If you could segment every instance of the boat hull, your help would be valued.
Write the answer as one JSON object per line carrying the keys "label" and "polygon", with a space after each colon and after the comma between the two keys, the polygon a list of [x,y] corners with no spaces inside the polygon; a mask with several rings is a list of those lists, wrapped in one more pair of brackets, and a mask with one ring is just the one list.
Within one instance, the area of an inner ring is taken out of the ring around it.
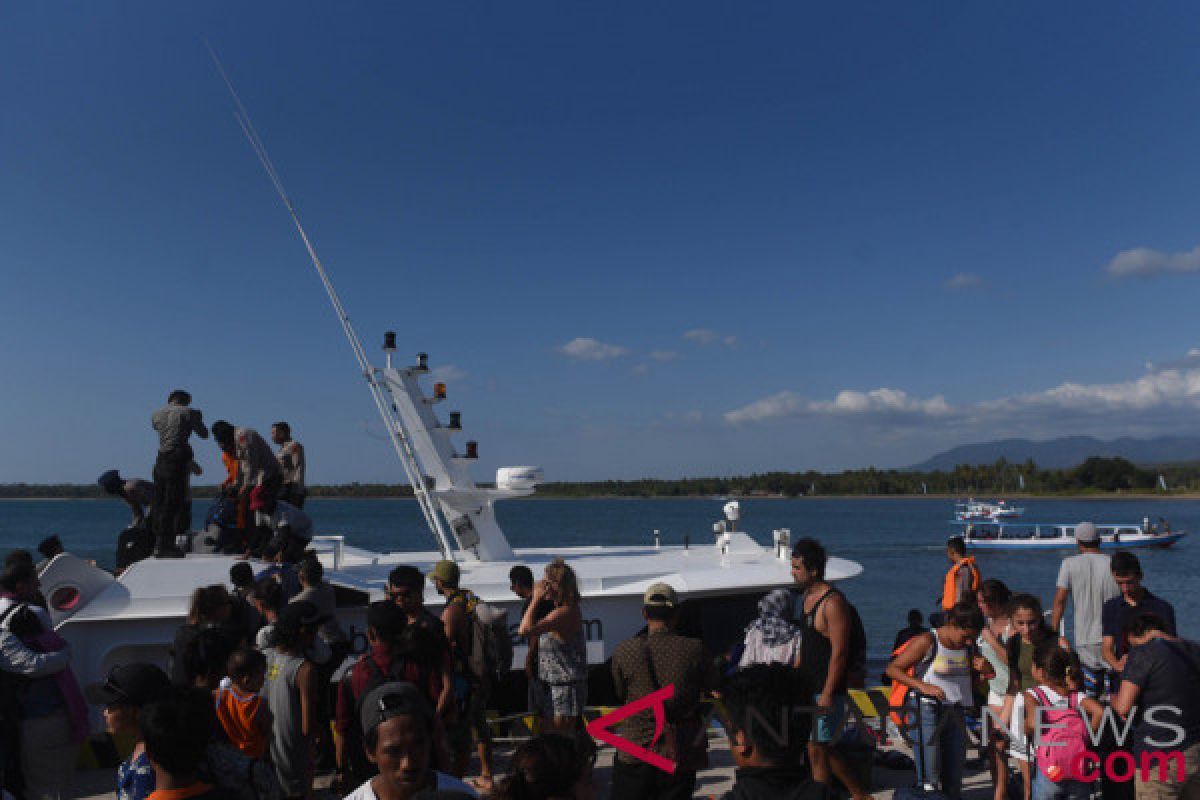
{"label": "boat hull", "polygon": [[[517,563],[529,566],[537,575],[553,558],[561,556],[576,569],[582,594],[588,660],[593,666],[607,662],[617,644],[636,634],[644,624],[641,613],[643,594],[650,584],[664,580],[676,588],[684,602],[681,622],[703,638],[712,652],[723,652],[754,614],[756,601],[770,589],[792,586],[789,557],[735,533],[726,547],[597,547],[520,549],[514,561],[476,562],[460,554],[461,583],[487,602],[505,609],[514,646],[514,665],[523,665],[526,644],[516,633],[522,603],[509,589],[508,570]],[[134,564],[119,579],[70,555],[62,555],[49,564],[41,579],[48,597],[67,587],[82,587],[82,599],[69,611],[50,610],[58,632],[71,644],[73,668],[82,684],[102,681],[113,665],[145,661],[166,666],[170,644],[186,615],[191,594],[196,587],[227,582],[235,557],[220,555],[190,555],[185,559],[149,559]],[[399,564],[411,564],[427,574],[440,553],[378,553],[339,545],[319,553],[338,598],[337,616],[357,652],[366,650],[365,621],[367,603],[383,599],[388,572]],[[831,581],[852,577],[862,571],[856,563],[832,557],[826,571]],[[436,613],[444,602],[428,584],[425,593],[426,606]],[[267,565],[252,561],[256,572]]]}
{"label": "boat hull", "polygon": [[[967,539],[966,544],[969,551],[1019,551],[1066,550],[1075,549],[1077,545],[1073,538],[1062,537],[1035,539]],[[1181,540],[1186,534],[1181,532],[1171,534],[1148,536],[1123,536],[1116,540],[1108,539],[1100,541],[1100,548],[1104,550],[1112,550],[1153,547],[1164,548],[1172,546]]]}

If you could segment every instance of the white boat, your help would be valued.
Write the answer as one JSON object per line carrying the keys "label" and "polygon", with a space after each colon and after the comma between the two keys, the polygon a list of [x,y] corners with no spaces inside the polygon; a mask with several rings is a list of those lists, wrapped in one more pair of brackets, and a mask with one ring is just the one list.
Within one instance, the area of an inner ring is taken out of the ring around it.
{"label": "white boat", "polygon": [[[980,551],[1046,550],[1070,549],[1076,546],[1074,524],[1053,524],[1007,523],[1003,521],[970,521],[960,523],[964,540],[969,550]],[[1160,529],[1148,524],[1096,524],[1102,549],[1123,549],[1145,547],[1168,547],[1178,542],[1186,535],[1186,531],[1172,530],[1165,521]]]}
{"label": "white boat", "polygon": [[1004,499],[997,502],[980,501],[972,498],[964,502],[956,503],[954,517],[955,521],[990,521],[1019,518],[1024,512],[1023,508],[1011,506]]}
{"label": "white boat", "polygon": [[[365,606],[381,598],[389,571],[405,563],[427,572],[438,559],[451,558],[460,565],[461,583],[485,601],[507,609],[518,665],[523,663],[522,647],[515,634],[520,601],[510,591],[509,568],[522,563],[539,573],[553,558],[562,557],[576,570],[583,598],[589,662],[596,666],[610,657],[615,646],[641,629],[642,594],[653,582],[666,581],[682,594],[682,615],[704,638],[713,652],[722,652],[754,614],[756,600],[770,589],[791,586],[789,530],[774,530],[770,545],[763,545],[739,528],[740,507],[733,501],[711,531],[697,531],[684,544],[664,545],[655,540],[643,546],[544,547],[513,549],[494,516],[495,502],[532,494],[542,475],[537,467],[511,467],[498,470],[494,489],[476,486],[469,468],[478,455],[476,442],[468,441],[460,452],[453,442],[463,427],[457,411],[440,420],[434,408],[447,397],[444,384],[425,394],[419,380],[430,371],[424,353],[411,366],[394,365],[395,334],[385,335],[383,368],[371,364],[249,118],[230,85],[243,129],[293,219],[347,337],[433,539],[433,548],[418,552],[373,552],[354,547],[337,534],[314,537],[328,580],[336,590],[339,619],[365,649]],[[209,538],[202,534],[193,537],[194,549],[184,559],[149,559],[136,563],[117,577],[70,554],[58,555],[42,571],[41,580],[55,628],[73,647],[72,665],[83,684],[103,679],[113,666],[139,660],[164,663],[177,627],[183,623],[194,588],[227,581],[235,557],[202,552]],[[829,580],[842,580],[862,572],[855,562],[832,557],[826,570]],[[443,599],[427,584],[425,604],[437,611]]]}

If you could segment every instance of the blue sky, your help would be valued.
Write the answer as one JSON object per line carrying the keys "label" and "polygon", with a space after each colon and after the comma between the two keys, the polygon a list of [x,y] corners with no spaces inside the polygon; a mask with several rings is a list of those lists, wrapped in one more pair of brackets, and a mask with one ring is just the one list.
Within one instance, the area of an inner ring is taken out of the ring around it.
{"label": "blue sky", "polygon": [[[0,28],[0,276],[2,481],[88,481],[108,467],[147,475],[155,448],[148,415],[175,385],[189,388],[206,415],[260,428],[285,417],[309,448],[312,481],[399,480],[400,474],[302,247],[239,131],[201,40],[221,52],[369,349],[391,327],[405,351],[429,350],[483,455],[479,478],[501,464],[544,464],[551,479],[665,476],[914,463],[947,446],[1008,435],[1196,433],[1200,428],[1200,355],[1194,308],[1200,284],[1200,64],[1194,57],[1200,12],[1187,4],[758,4],[752,13],[715,3],[161,4],[7,5]],[[202,444],[200,462],[215,469],[215,447]]]}

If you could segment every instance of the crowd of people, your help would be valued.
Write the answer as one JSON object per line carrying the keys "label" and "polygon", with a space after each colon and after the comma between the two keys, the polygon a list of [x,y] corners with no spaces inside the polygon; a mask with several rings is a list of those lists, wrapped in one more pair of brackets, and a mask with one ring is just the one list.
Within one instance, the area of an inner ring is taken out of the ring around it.
{"label": "crowd of people", "polygon": [[[404,564],[389,573],[383,599],[367,605],[364,649],[355,645],[336,617],[336,596],[315,553],[284,547],[271,562],[238,560],[227,583],[197,588],[166,665],[135,663],[115,667],[103,682],[81,689],[71,673],[69,647],[54,633],[38,583],[39,564],[24,550],[9,554],[0,582],[0,729],[4,786],[19,800],[62,799],[80,746],[88,734],[88,704],[99,708],[112,739],[129,747],[114,779],[118,800],[310,798],[323,772],[338,795],[360,800],[480,796],[516,800],[584,800],[594,795],[596,747],[584,730],[590,683],[582,600],[575,572],[562,558],[548,563],[539,579],[524,565],[511,569],[511,589],[522,604],[515,632],[529,644],[524,664],[512,665],[509,630],[462,580],[457,563],[441,560],[426,573]],[[1090,745],[1080,738],[1109,712],[1131,721],[1131,739],[1104,747],[1139,755],[1155,746],[1155,721],[1135,709],[1169,705],[1175,712],[1184,767],[1119,784],[1101,781],[1107,798],[1128,790],[1139,798],[1200,798],[1200,644],[1178,639],[1171,603],[1148,590],[1138,558],[1127,550],[1103,555],[1094,525],[1076,526],[1078,553],[1063,560],[1048,615],[1037,597],[985,576],[958,537],[946,544],[950,564],[927,629],[920,609],[911,610],[886,668],[899,729],[910,741],[922,790],[960,797],[970,747],[977,746],[991,771],[996,800],[1082,798],[1094,791],[1062,758]],[[685,599],[667,583],[654,583],[643,593],[641,633],[615,646],[608,670],[616,703],[629,704],[671,687],[661,704],[625,718],[615,731],[632,746],[615,754],[608,794],[623,800],[691,798],[708,760],[707,727],[716,706],[738,771],[728,798],[820,799],[838,794],[866,800],[872,790],[846,741],[865,732],[847,723],[852,691],[866,683],[868,639],[852,599],[825,579],[826,550],[808,537],[792,547],[792,587],[768,592],[758,602],[758,613],[729,651],[713,654],[679,622]],[[499,683],[513,666],[527,677],[527,712],[538,719],[537,734],[516,748],[505,771],[496,768],[488,711]],[[285,485],[283,463],[253,431],[216,424],[213,435],[235,443],[237,492],[253,501],[256,486],[278,495]],[[156,504],[187,496],[175,486],[159,491],[159,479],[186,481],[191,449],[178,452],[178,431],[203,429],[183,397],[164,418],[173,443],[156,472],[151,516],[177,526],[179,510],[163,514]],[[424,607],[427,584],[444,600],[440,616]],[[1039,726],[1048,719],[1064,732],[1048,743]],[[1074,625],[1071,641],[1059,633],[1069,605]],[[61,542],[46,540],[41,551],[48,560],[61,551]],[[674,763],[670,772],[655,765],[646,753]],[[982,736],[969,732],[984,707]]]}
{"label": "crowd of people", "polygon": [[[306,459],[304,447],[292,437],[290,424],[282,420],[271,425],[270,433],[276,452],[256,430],[218,419],[211,427],[211,434],[219,449],[226,475],[219,485],[220,495],[207,520],[221,533],[216,551],[272,558],[291,547],[285,556],[293,561],[312,538],[312,522],[302,509],[307,495],[305,485]],[[202,474],[191,444],[191,436],[208,439],[210,432],[199,409],[193,408],[191,394],[179,388],[169,394],[166,405],[151,414],[151,424],[159,439],[151,481],[136,478],[124,479],[116,469],[102,473],[97,483],[110,495],[121,498],[132,510],[132,523],[118,539],[116,565],[118,571],[145,557],[182,557],[186,551],[192,526],[191,477]]]}

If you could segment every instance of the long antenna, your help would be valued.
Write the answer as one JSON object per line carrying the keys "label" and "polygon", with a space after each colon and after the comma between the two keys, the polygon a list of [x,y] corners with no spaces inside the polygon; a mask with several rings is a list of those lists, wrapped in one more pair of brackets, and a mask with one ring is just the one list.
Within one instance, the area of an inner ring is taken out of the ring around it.
{"label": "long antenna", "polygon": [[378,378],[376,369],[372,366],[335,289],[301,221],[297,211],[247,111],[213,47],[206,40],[205,45],[220,76],[228,89],[235,106],[235,118],[290,216],[297,230],[346,336],[397,454],[429,528],[434,535],[444,558],[452,558],[452,549],[441,519],[427,490],[422,469],[401,422],[397,409],[387,398]]}

